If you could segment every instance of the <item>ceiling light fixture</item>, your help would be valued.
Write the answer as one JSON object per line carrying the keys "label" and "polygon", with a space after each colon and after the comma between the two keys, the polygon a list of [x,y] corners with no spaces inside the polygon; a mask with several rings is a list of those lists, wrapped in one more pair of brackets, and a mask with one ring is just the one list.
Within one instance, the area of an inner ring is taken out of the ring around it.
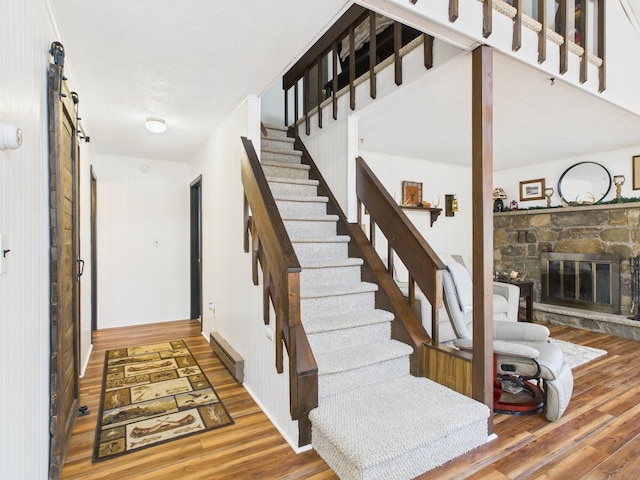
{"label": "ceiling light fixture", "polygon": [[146,119],[145,126],[150,132],[155,133],[162,133],[166,131],[167,127],[164,119],[156,117],[147,117]]}

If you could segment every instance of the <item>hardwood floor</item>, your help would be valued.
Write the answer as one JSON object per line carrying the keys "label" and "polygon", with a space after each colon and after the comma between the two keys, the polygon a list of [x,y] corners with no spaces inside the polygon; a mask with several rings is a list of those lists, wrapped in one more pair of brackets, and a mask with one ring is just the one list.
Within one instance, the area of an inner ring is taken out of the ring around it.
{"label": "hardwood floor", "polygon": [[[62,474],[63,479],[157,480],[172,479],[336,479],[334,474],[313,450],[296,455],[242,386],[238,385],[213,353],[206,340],[200,333],[198,321],[179,321],[169,323],[104,330],[95,335],[93,352],[85,376],[80,382],[80,404],[88,406],[92,414],[78,419]],[[542,414],[521,417],[496,415],[493,423],[497,439],[422,476],[421,480],[442,479],[496,480],[519,479],[543,480],[556,479],[640,479],[640,362],[637,358],[640,342],[566,327],[550,326],[552,337],[607,350],[608,354],[574,370],[574,392],[567,412],[558,422],[548,422]],[[92,464],[91,458],[102,380],[105,349],[183,338],[223,401],[234,420],[234,425],[101,462]]]}

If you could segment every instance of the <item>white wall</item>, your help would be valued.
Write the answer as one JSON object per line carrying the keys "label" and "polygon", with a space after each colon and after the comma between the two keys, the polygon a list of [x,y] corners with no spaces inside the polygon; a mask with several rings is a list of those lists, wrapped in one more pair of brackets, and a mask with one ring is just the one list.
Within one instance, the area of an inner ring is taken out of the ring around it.
{"label": "white wall", "polygon": [[[640,190],[633,191],[632,170],[632,157],[640,154],[640,142],[637,146],[624,148],[612,151],[598,152],[583,156],[569,158],[547,163],[494,172],[494,186],[503,188],[509,197],[505,204],[512,199],[518,200],[520,209],[546,205],[546,200],[527,201],[523,202],[519,200],[519,182],[533,179],[544,178],[546,187],[554,188],[554,193],[552,197],[552,206],[556,206],[561,204],[560,198],[558,194],[558,181],[565,170],[576,163],[586,161],[596,162],[606,167],[612,177],[616,175],[624,175],[626,179],[621,191],[622,197],[640,197]],[[604,201],[615,199],[615,186],[612,187]]]}
{"label": "white wall", "polygon": [[[430,227],[430,214],[425,211],[403,210],[408,217],[434,250],[439,254],[461,254],[468,265],[471,265],[472,232],[471,168],[414,158],[400,157],[361,150],[360,154],[395,200],[400,204],[402,200],[402,181],[422,182],[423,186],[423,200],[431,203],[434,208],[439,198],[439,207],[443,210],[434,224]],[[456,194],[460,210],[452,217],[445,217],[445,194]],[[376,248],[381,256],[386,257],[386,244],[380,234],[376,238]]]}
{"label": "white wall", "polygon": [[40,0],[3,0],[0,5],[0,121],[16,124],[23,129],[24,143],[19,150],[0,152],[0,233],[7,235],[7,248],[12,251],[6,255],[8,272],[0,276],[0,333],[2,340],[0,359],[5,367],[0,378],[0,416],[2,423],[0,438],[0,478],[48,479],[49,419],[49,219],[48,150],[46,83],[49,44],[56,39],[44,2]]}
{"label": "white wall", "polygon": [[[93,159],[97,178],[97,234],[98,292],[98,329],[190,318],[189,238],[189,201],[190,169],[187,163],[99,154]],[[141,171],[147,166],[148,173]]]}
{"label": "white wall", "polygon": [[225,125],[213,134],[203,148],[191,161],[190,179],[202,174],[203,282],[203,299],[206,307],[210,301],[216,306],[214,312],[205,307],[203,314],[203,334],[208,340],[210,331],[218,331],[245,359],[245,386],[292,446],[297,445],[298,434],[297,423],[291,420],[289,412],[289,389],[287,359],[285,354],[285,372],[279,376],[275,369],[275,344],[267,338],[268,327],[263,325],[262,300],[262,278],[258,287],[252,284],[251,254],[243,251],[243,190],[240,174],[240,161],[243,151],[240,136],[246,136],[256,142],[259,137],[260,108],[258,97],[248,96],[229,118]]}

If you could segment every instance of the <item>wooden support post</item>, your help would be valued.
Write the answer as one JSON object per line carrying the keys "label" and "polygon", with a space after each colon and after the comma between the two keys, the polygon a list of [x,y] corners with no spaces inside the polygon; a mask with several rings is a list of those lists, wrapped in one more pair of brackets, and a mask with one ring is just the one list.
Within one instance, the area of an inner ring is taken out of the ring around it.
{"label": "wooden support post", "polygon": [[349,29],[349,79],[350,107],[351,110],[355,110],[355,47],[355,40],[354,42],[355,30],[353,23]]}
{"label": "wooden support post", "polygon": [[[493,49],[482,44],[473,51],[472,63],[472,207],[473,227],[472,231],[473,271],[473,341],[472,386],[473,398],[484,403],[492,409],[493,405],[493,299],[492,294],[493,224],[492,201],[493,169]],[[494,430],[489,416],[489,434]]]}
{"label": "wooden support post", "polygon": [[337,67],[337,60],[338,56],[337,47],[337,42],[334,40],[332,48],[332,109],[333,119],[337,120],[338,116],[337,95],[338,86]]}
{"label": "wooden support post", "polygon": [[538,35],[538,63],[543,63],[546,59],[546,46],[547,42],[546,33],[547,29],[546,8],[546,0],[538,0],[538,20],[541,24],[541,30]]}

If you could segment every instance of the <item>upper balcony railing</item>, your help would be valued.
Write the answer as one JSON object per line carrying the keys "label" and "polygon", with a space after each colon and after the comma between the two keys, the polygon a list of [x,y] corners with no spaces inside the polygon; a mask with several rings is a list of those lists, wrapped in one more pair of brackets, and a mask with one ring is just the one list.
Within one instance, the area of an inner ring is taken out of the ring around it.
{"label": "upper balcony railing", "polygon": [[[350,110],[356,110],[356,86],[369,78],[370,98],[376,98],[376,74],[393,63],[395,84],[402,85],[402,57],[420,44],[424,44],[424,65],[428,69],[433,66],[433,37],[358,5],[354,5],[283,75],[283,88],[285,92],[285,124],[289,125],[292,116],[295,126],[303,118],[306,134],[310,134],[310,117],[316,113],[318,127],[323,128],[323,110],[330,105],[334,119],[338,118],[338,96],[348,93]],[[483,3],[483,37],[492,35],[494,11],[513,20],[512,51],[518,51],[522,45],[524,28],[536,33],[538,37],[538,64],[547,61],[547,47],[549,42],[559,45],[559,75],[568,72],[570,53],[580,58],[579,82],[587,82],[588,64],[594,65],[599,70],[599,92],[605,90],[605,0],[477,0]],[[454,24],[459,15],[459,0],[449,0],[449,21]],[[415,4],[421,0],[410,0]]]}

